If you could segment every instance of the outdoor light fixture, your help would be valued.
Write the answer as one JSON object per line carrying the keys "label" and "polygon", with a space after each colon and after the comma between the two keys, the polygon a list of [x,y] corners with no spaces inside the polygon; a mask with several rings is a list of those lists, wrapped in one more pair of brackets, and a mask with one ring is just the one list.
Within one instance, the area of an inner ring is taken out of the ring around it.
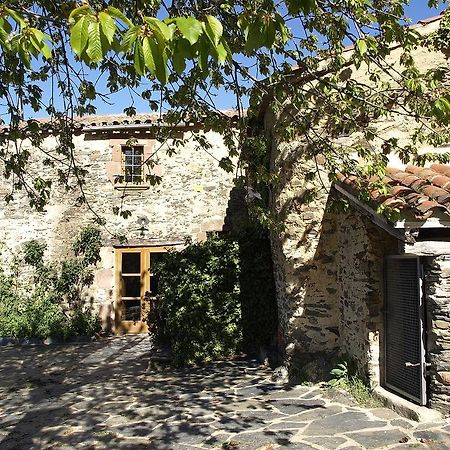
{"label": "outdoor light fixture", "polygon": [[140,231],[140,237],[142,237],[142,239],[145,235],[145,232],[148,231],[147,225],[148,225],[150,221],[149,220],[146,216],[139,216],[136,221],[138,225],[139,226],[138,231]]}

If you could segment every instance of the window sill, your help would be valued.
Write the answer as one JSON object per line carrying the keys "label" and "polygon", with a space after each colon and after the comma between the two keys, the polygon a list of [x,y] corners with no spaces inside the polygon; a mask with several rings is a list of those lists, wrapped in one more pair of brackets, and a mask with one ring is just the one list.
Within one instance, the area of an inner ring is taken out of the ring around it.
{"label": "window sill", "polygon": [[114,185],[114,189],[119,190],[141,191],[147,190],[150,188],[150,184],[144,183],[140,184],[116,184]]}

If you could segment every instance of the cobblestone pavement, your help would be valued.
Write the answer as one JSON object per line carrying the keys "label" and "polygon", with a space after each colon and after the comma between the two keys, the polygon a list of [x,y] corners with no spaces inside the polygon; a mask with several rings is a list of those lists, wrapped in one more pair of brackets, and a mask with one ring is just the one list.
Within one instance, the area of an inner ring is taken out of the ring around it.
{"label": "cobblestone pavement", "polygon": [[202,448],[207,449],[334,449],[425,448],[437,450],[450,448],[450,420],[429,424],[420,424],[407,420],[384,408],[366,409],[358,407],[344,397],[331,398],[318,386],[281,387],[271,383],[269,372],[247,362],[222,362],[203,368],[181,371],[168,368],[156,371],[148,371],[149,340],[143,336],[126,336],[80,345],[21,347],[0,347],[0,449],[133,449],[182,450]]}

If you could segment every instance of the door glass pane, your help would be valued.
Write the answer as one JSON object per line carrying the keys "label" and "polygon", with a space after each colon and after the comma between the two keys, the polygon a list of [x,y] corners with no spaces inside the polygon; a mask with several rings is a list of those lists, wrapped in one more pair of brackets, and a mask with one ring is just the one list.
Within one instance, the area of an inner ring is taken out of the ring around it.
{"label": "door glass pane", "polygon": [[123,320],[136,321],[140,321],[141,319],[141,304],[140,300],[125,300],[123,303]]}
{"label": "door glass pane", "polygon": [[122,273],[125,274],[135,273],[139,273],[141,272],[140,263],[140,253],[134,252],[132,253],[122,253]]}
{"label": "door glass pane", "polygon": [[122,297],[140,297],[141,285],[141,280],[140,276],[124,276],[122,277],[123,281],[123,288]]}

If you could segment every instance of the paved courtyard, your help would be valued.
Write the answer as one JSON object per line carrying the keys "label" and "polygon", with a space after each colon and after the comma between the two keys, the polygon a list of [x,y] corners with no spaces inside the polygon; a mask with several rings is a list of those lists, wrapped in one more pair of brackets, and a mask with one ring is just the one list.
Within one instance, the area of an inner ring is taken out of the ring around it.
{"label": "paved courtyard", "polygon": [[365,409],[357,406],[343,396],[330,396],[317,386],[282,387],[271,382],[270,372],[248,362],[222,362],[208,367],[182,371],[172,369],[148,370],[149,340],[143,336],[127,336],[78,345],[22,347],[12,346],[0,347],[0,449],[159,449],[234,449],[351,449],[406,448],[450,449],[450,420],[428,424],[420,424],[407,420],[384,408]]}

